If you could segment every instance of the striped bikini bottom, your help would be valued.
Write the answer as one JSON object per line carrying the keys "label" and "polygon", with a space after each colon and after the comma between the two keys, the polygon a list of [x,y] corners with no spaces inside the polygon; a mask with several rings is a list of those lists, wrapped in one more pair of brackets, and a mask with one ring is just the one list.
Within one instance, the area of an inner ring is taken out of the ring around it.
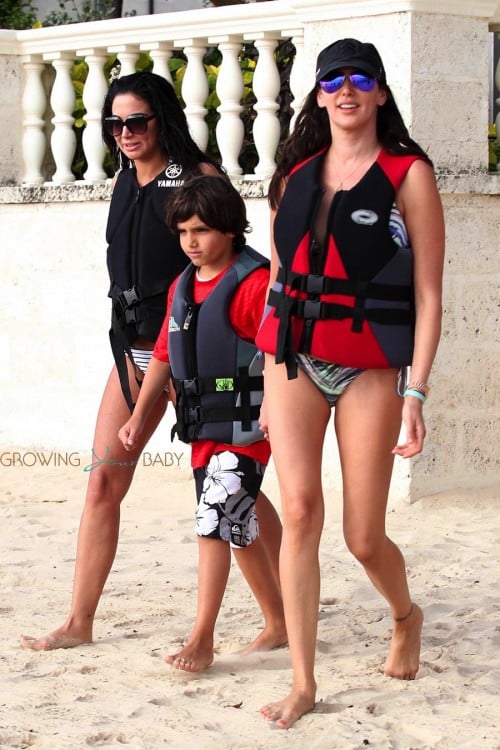
{"label": "striped bikini bottom", "polygon": [[359,375],[364,371],[363,369],[346,367],[314,358],[304,354],[297,354],[296,356],[298,365],[310,378],[319,389],[325,396],[329,404],[333,407],[347,386]]}
{"label": "striped bikini bottom", "polygon": [[[297,354],[296,357],[298,366],[308,375],[313,382],[325,396],[330,406],[333,407],[346,388],[354,379],[365,371],[364,369],[346,367],[314,358],[304,354]],[[407,367],[401,367],[398,372],[397,391],[398,395],[402,396],[406,387],[407,377]]]}

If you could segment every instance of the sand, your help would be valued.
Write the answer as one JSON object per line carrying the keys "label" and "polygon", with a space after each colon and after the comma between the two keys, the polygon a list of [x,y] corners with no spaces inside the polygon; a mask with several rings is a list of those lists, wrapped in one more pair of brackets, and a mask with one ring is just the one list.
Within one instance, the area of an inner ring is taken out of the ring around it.
{"label": "sand", "polygon": [[[406,683],[385,678],[381,671],[389,645],[390,621],[385,605],[347,551],[340,533],[340,497],[330,490],[321,553],[322,585],[317,656],[318,707],[288,731],[278,730],[259,716],[259,706],[286,694],[291,678],[288,648],[242,658],[234,652],[254,638],[261,624],[258,608],[234,565],[216,631],[217,656],[213,667],[196,676],[173,670],[164,663],[161,655],[175,651],[189,633],[195,612],[197,551],[192,522],[194,495],[189,471],[162,466],[139,467],[136,480],[124,504],[119,551],[97,613],[93,644],[68,650],[33,652],[19,648],[19,634],[41,635],[63,622],[71,591],[77,527],[87,476],[81,466],[37,466],[2,467],[0,481],[0,613],[2,644],[0,659],[0,747],[69,750],[89,747],[185,750],[270,750],[359,749],[369,747],[379,750],[494,750],[500,748],[500,620],[498,577],[500,553],[500,491],[478,490],[442,494],[413,503],[393,502],[388,513],[388,529],[405,554],[413,597],[425,613],[421,668],[415,681]],[[265,488],[279,508],[278,491],[274,479],[265,479]]]}

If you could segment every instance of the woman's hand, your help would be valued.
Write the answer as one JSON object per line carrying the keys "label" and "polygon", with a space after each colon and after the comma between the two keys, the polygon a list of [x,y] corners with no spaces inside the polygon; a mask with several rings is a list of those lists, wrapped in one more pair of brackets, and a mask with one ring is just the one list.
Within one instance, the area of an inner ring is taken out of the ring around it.
{"label": "woman's hand", "polygon": [[406,442],[395,447],[392,451],[393,454],[406,458],[413,457],[422,451],[426,431],[423,416],[423,404],[419,399],[412,396],[406,396],[404,400],[404,404],[402,413],[403,421],[406,431]]}

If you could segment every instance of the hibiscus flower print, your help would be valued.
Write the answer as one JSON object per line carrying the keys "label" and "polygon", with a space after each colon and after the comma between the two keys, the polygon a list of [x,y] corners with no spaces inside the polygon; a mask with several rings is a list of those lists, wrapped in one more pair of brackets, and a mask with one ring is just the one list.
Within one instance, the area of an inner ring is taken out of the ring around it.
{"label": "hibiscus flower print", "polygon": [[212,457],[206,469],[206,474],[196,516],[196,533],[200,536],[214,536],[217,529],[219,538],[239,547],[248,546],[258,535],[258,525],[253,499],[242,485],[241,478],[245,473],[238,470],[239,464],[239,457],[231,452],[225,451]]}

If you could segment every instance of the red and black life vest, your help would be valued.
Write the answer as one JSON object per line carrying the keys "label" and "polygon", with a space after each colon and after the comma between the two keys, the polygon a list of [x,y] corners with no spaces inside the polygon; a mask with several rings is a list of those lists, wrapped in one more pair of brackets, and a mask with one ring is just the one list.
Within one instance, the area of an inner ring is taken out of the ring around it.
{"label": "red and black life vest", "polygon": [[330,206],[325,241],[321,247],[313,240],[315,219],[323,194],[320,179],[324,150],[298,165],[290,174],[275,220],[274,239],[280,263],[278,275],[271,291],[256,342],[263,351],[275,354],[277,363],[286,362],[290,378],[296,375],[295,353],[306,353],[319,359],[345,366],[360,368],[390,368],[411,364],[414,337],[413,252],[407,243],[398,243],[392,236],[390,222],[396,194],[410,167],[419,156],[396,156],[382,150],[362,179],[351,190],[338,190]]}

